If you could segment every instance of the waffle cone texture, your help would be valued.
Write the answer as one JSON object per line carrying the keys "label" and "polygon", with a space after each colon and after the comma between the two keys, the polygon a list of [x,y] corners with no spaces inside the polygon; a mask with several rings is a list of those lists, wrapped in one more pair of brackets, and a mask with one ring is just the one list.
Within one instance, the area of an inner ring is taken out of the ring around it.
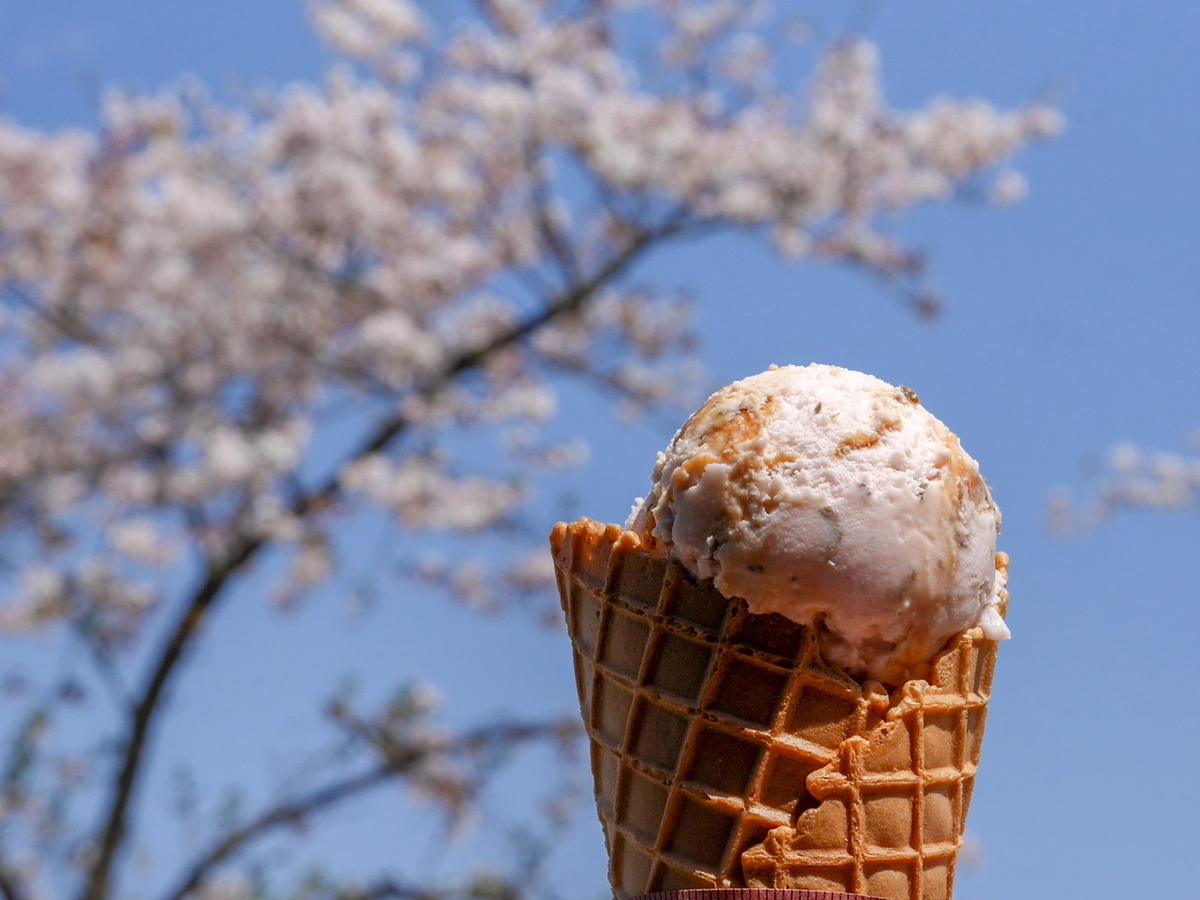
{"label": "waffle cone texture", "polygon": [[697,581],[680,564],[648,550],[635,533],[584,519],[555,527],[551,539],[560,594],[571,637],[578,694],[589,740],[597,806],[609,854],[609,877],[616,898],[670,890],[744,887],[850,892],[894,900],[949,900],[982,740],[997,646],[974,627],[953,640],[932,662],[928,680],[910,681],[890,691],[877,682],[859,680],[821,658],[818,632],[780,616],[749,614],[744,601],[727,599],[708,581]]}

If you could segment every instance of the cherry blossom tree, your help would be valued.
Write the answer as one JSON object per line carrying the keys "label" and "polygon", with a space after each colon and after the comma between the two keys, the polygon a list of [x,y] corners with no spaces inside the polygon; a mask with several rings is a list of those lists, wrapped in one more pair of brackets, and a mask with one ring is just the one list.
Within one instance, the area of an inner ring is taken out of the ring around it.
{"label": "cherry blossom tree", "polygon": [[[855,266],[893,286],[923,315],[936,308],[919,257],[885,231],[887,217],[921,204],[965,198],[1010,202],[1023,190],[1009,159],[1031,141],[1056,133],[1059,115],[1044,104],[1003,112],[985,102],[936,99],[918,111],[892,111],[883,100],[875,47],[850,36],[824,48],[803,94],[781,91],[771,79],[782,25],[765,4],[718,0],[483,1],[470,21],[437,23],[408,0],[325,0],[312,9],[313,24],[340,60],[319,85],[296,85],[239,107],[220,103],[192,82],[156,96],[106,96],[99,129],[48,134],[0,121],[0,519],[4,537],[0,629],[7,643],[53,635],[87,650],[76,663],[109,687],[117,709],[84,756],[67,758],[46,735],[68,693],[8,691],[19,710],[4,741],[0,791],[0,898],[106,900],[127,893],[151,748],[171,723],[169,697],[211,621],[258,568],[280,573],[267,601],[285,605],[344,575],[336,536],[363,515],[387,511],[399,546],[431,532],[494,535],[519,521],[537,472],[579,459],[577,442],[551,443],[536,427],[555,417],[557,384],[572,379],[638,409],[672,401],[692,369],[686,310],[667,285],[647,285],[638,266],[671,243],[735,230],[761,236],[786,256]],[[507,721],[458,732],[432,727],[428,690],[405,688],[381,711],[330,701],[328,720],[360,753],[230,824],[177,873],[162,900],[210,896],[259,841],[389,782],[407,782],[456,815],[469,808],[497,748],[571,740],[573,721]],[[540,533],[499,573],[423,559],[410,573],[480,603],[545,587],[549,573]],[[370,872],[360,884],[310,884],[309,896],[444,897],[519,892],[523,885],[473,881],[415,885]],[[453,437],[484,434],[504,452],[471,454]]]}

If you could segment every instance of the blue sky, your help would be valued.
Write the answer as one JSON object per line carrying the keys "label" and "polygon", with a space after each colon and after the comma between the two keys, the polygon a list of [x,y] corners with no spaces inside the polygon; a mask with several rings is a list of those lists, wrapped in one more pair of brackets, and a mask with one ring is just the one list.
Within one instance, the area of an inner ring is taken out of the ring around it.
{"label": "blue sky", "polygon": [[[1184,0],[966,4],[943,0],[875,3],[866,33],[880,44],[889,101],[903,110],[938,95],[980,95],[1004,107],[1047,95],[1058,99],[1069,121],[1066,133],[1017,160],[1032,185],[1027,201],[1006,210],[954,205],[918,211],[897,224],[910,241],[927,249],[947,308],[939,321],[920,321],[884,289],[849,272],[780,263],[750,240],[724,238],[660,255],[643,273],[693,294],[707,375],[713,388],[776,363],[832,362],[913,387],[980,462],[1005,516],[1001,547],[1012,555],[1011,642],[1002,648],[988,733],[969,828],[983,853],[960,873],[958,900],[1181,895],[1194,883],[1195,808],[1200,804],[1200,716],[1192,687],[1199,677],[1200,517],[1192,513],[1130,513],[1084,534],[1055,539],[1045,529],[1046,496],[1059,485],[1082,493],[1088,473],[1116,441],[1182,450],[1186,433],[1200,425],[1200,255],[1194,250],[1200,230],[1200,5]],[[158,750],[163,762],[192,751],[209,760],[211,784],[238,777],[261,783],[319,731],[312,709],[289,699],[323,687],[308,658],[346,659],[368,685],[415,675],[443,683],[448,716],[464,720],[514,709],[563,710],[574,704],[565,635],[537,628],[519,615],[480,624],[473,614],[418,596],[385,599],[367,618],[347,618],[336,604],[315,604],[282,621],[253,602],[225,609],[176,698],[179,717]],[[0,110],[32,127],[90,123],[97,84],[151,90],[187,71],[224,90],[317,77],[325,60],[296,2],[271,0],[256,3],[123,0],[34,3],[0,0]],[[618,426],[606,406],[584,399],[563,420],[592,443],[592,462],[572,476],[581,512],[603,520],[623,520],[633,498],[646,490],[654,454],[670,438],[671,426],[656,420]],[[359,861],[398,860],[412,872],[449,872],[467,848],[414,847],[390,796],[338,814],[331,833],[311,839],[305,852],[351,872]],[[587,806],[554,862],[580,896],[603,894],[603,849]],[[526,764],[502,782],[495,808],[518,801],[538,767]],[[843,5],[815,0],[795,8],[837,25]]]}

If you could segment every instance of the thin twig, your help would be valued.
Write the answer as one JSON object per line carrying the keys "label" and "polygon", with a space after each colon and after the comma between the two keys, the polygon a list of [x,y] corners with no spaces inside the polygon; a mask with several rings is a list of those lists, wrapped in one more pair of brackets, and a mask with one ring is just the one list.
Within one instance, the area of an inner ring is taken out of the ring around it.
{"label": "thin twig", "polygon": [[307,817],[350,797],[368,790],[397,774],[396,767],[389,763],[314,791],[303,797],[282,803],[240,828],[234,830],[218,841],[196,859],[176,885],[164,895],[164,900],[181,900],[203,883],[212,868],[239,852],[246,844],[283,826],[299,824]]}
{"label": "thin twig", "polygon": [[[313,790],[299,797],[284,801],[219,839],[193,861],[175,887],[164,894],[162,900],[181,900],[203,884],[214,867],[236,855],[253,842],[281,827],[298,823],[347,799],[369,790],[389,778],[400,777],[424,760],[433,751],[423,748],[393,746],[387,748],[384,761],[375,768]],[[514,722],[482,727],[464,733],[443,750],[448,754],[477,753],[493,744],[503,745],[547,737],[559,737],[564,729],[561,723],[551,721],[543,723]],[[365,724],[355,723],[352,731],[372,744],[382,745],[381,735]]]}
{"label": "thin twig", "polygon": [[81,621],[75,619],[73,623],[76,637],[83,645],[98,675],[115,706],[122,711],[129,710],[132,706],[128,691],[115,664],[98,641],[88,634],[86,629]]}
{"label": "thin twig", "polygon": [[536,147],[530,147],[526,155],[526,167],[529,175],[534,184],[533,191],[534,210],[539,232],[545,245],[559,265],[561,273],[573,282],[579,279],[579,266],[578,261],[556,226],[552,218],[549,186],[537,171],[539,161]]}
{"label": "thin twig", "polygon": [[26,900],[26,896],[22,887],[18,884],[10,871],[2,864],[0,864],[0,897],[4,900]]}
{"label": "thin twig", "polygon": [[384,879],[375,882],[365,889],[346,894],[347,900],[443,900],[463,892],[450,890],[434,890],[406,885],[391,879]]}

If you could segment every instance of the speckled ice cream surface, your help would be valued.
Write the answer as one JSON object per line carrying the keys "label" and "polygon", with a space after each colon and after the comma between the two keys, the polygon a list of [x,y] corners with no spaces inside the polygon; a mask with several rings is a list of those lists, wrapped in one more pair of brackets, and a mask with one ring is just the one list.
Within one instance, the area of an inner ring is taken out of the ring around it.
{"label": "speckled ice cream surface", "polygon": [[711,578],[725,597],[743,597],[752,613],[778,613],[803,624],[821,623],[826,657],[859,673],[892,685],[921,674],[950,637],[978,624],[991,640],[1010,636],[997,607],[1002,586],[994,561],[1000,514],[974,460],[963,450],[956,436],[921,405],[915,392],[842,367],[815,365],[773,368],[715,393],[681,428],[666,451],[659,454],[649,495],[636,503],[626,527],[675,558],[699,578]]}

